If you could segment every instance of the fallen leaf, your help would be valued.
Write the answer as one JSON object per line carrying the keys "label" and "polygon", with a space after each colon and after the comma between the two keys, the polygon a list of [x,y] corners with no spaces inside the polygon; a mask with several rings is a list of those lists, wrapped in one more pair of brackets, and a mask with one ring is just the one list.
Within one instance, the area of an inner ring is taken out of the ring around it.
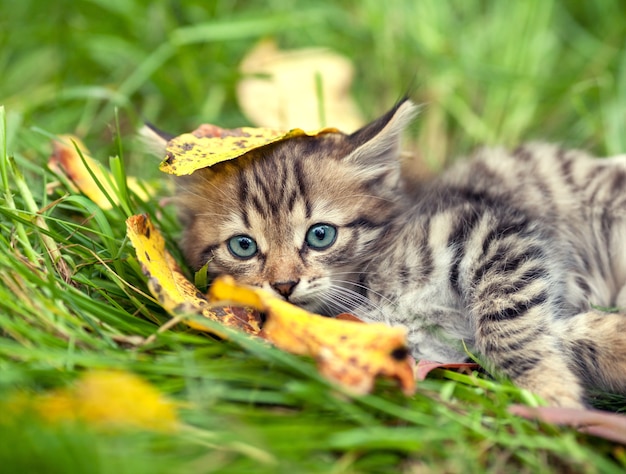
{"label": "fallen leaf", "polygon": [[364,321],[349,313],[342,313],[334,317],[337,318],[335,319],[342,320],[351,321],[364,323]]}
{"label": "fallen leaf", "polygon": [[514,414],[525,418],[534,419],[547,423],[574,427],[581,432],[592,435],[623,444],[626,444],[626,416],[602,411],[570,408],[548,407],[531,407],[520,405],[514,405],[509,407],[509,411]]}
{"label": "fallen leaf", "polygon": [[176,408],[176,403],[167,399],[154,387],[135,375],[127,372],[117,371],[100,370],[87,372],[71,386],[35,396],[20,394],[9,400],[3,408],[3,412],[9,412],[13,417],[33,410],[45,420],[56,423],[70,421],[76,421],[108,428],[135,428],[159,431],[170,431],[176,429],[179,423]]}
{"label": "fallen leaf", "polygon": [[469,371],[477,369],[481,366],[475,363],[442,363],[431,361],[421,360],[417,363],[415,376],[417,381],[423,381],[431,371],[438,368],[447,369],[454,369],[462,371]]}
{"label": "fallen leaf", "polygon": [[[146,216],[140,215],[127,219],[128,236],[136,250],[137,256],[148,279],[148,286],[159,302],[171,315],[178,316],[188,313],[196,313],[223,324],[265,338],[278,347],[291,353],[311,356],[317,361],[320,372],[329,379],[358,394],[366,393],[371,390],[377,376],[396,378],[405,393],[410,394],[415,390],[413,372],[406,346],[406,330],[399,328],[392,328],[382,324],[371,324],[327,318],[309,313],[260,289],[238,286],[231,277],[222,277],[215,280],[210,290],[210,302],[182,274],[178,266],[166,249],[163,238]],[[243,310],[248,317],[244,318],[234,312],[233,304],[265,312],[266,319],[262,329],[259,314],[249,309]],[[190,319],[183,321],[195,329],[206,331],[207,327]]]}
{"label": "fallen leaf", "polygon": [[289,129],[297,126],[307,129],[313,129],[327,126],[323,119],[343,130],[352,131],[363,125],[363,118],[350,94],[350,88],[354,74],[354,69],[349,59],[327,48],[311,48],[280,51],[273,40],[265,40],[257,44],[244,58],[240,66],[242,78],[237,87],[237,95],[241,109],[251,122],[260,127]]}
{"label": "fallen leaf", "polygon": [[310,356],[316,359],[320,373],[357,394],[363,394],[372,390],[375,378],[379,375],[396,379],[406,394],[412,394],[415,389],[413,371],[408,358],[409,354],[406,345],[406,330],[402,328],[395,328],[382,324],[363,324],[359,322],[328,318],[310,313],[279,298],[261,289],[237,285],[232,277],[224,276],[216,279],[210,289],[211,299],[232,301],[253,307],[266,314],[266,321],[262,331],[266,338],[278,347],[291,353]]}
{"label": "fallen leaf", "polygon": [[[174,315],[180,315],[186,313],[200,314],[209,319],[241,330],[250,334],[260,334],[260,316],[252,311],[240,308],[221,307],[209,304],[207,299],[182,273],[178,265],[165,247],[165,242],[163,238],[146,215],[136,215],[126,219],[127,234],[136,251],[137,257],[142,266],[142,270],[148,279],[148,288],[167,312]],[[207,327],[188,319],[185,323],[197,330],[207,331]]]}
{"label": "fallen leaf", "polygon": [[218,163],[239,157],[253,150],[298,136],[315,136],[328,133],[340,133],[336,128],[328,128],[307,132],[299,128],[293,129],[287,132],[273,129],[244,127],[235,129],[224,129],[214,125],[203,124],[193,132],[180,135],[169,141],[166,146],[166,157],[159,167],[161,171],[179,176],[188,175],[200,169],[212,166]]}
{"label": "fallen leaf", "polygon": [[[115,182],[110,172],[90,156],[88,151],[80,139],[72,135],[61,135],[52,143],[53,151],[48,163],[49,169],[65,174],[78,189],[101,208],[107,210],[113,208],[107,194],[114,202],[118,202],[117,195],[111,183]],[[127,177],[127,186],[143,201],[148,201],[150,197],[146,190],[150,188],[133,177]],[[99,187],[98,182],[104,191]]]}

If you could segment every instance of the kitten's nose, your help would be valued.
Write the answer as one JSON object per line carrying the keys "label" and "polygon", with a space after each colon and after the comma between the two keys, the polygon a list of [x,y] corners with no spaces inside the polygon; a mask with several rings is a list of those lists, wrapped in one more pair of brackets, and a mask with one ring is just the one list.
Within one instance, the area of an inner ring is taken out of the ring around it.
{"label": "kitten's nose", "polygon": [[292,293],[295,287],[299,282],[299,280],[295,281],[277,282],[271,284],[272,288],[273,288],[281,295],[287,299]]}

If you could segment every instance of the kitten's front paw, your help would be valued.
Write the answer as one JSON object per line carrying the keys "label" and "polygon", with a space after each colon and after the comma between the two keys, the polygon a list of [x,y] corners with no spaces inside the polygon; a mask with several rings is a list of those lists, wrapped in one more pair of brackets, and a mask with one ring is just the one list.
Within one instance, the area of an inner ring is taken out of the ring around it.
{"label": "kitten's front paw", "polygon": [[562,394],[560,393],[547,396],[541,396],[546,402],[548,406],[553,407],[585,409],[586,407],[585,403],[583,402],[581,398],[575,397],[570,394]]}
{"label": "kitten's front paw", "polygon": [[585,408],[585,404],[583,400],[583,391],[577,380],[572,380],[573,377],[566,376],[561,378],[551,377],[547,380],[543,377],[539,379],[519,381],[518,384],[538,396],[545,401],[548,406],[568,408],[576,408],[580,409]]}

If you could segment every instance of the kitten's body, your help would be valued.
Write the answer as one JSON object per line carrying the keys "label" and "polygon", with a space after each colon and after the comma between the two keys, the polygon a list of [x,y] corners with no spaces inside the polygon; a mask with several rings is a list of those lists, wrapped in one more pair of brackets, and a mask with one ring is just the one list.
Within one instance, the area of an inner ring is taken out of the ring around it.
{"label": "kitten's body", "polygon": [[[449,362],[466,358],[463,343],[513,379],[518,384],[545,397],[551,404],[576,406],[582,403],[584,385],[626,393],[626,315],[596,311],[591,304],[607,307],[626,306],[626,156],[596,161],[577,151],[567,152],[549,145],[530,145],[511,152],[500,149],[485,150],[410,194],[404,191],[397,159],[399,134],[414,114],[415,106],[406,100],[376,122],[351,135],[336,134],[292,139],[180,179],[179,200],[186,228],[182,246],[191,265],[197,269],[209,261],[212,273],[230,273],[243,283],[261,286],[313,311],[330,315],[349,310],[365,320],[407,326],[411,351],[417,357]],[[243,244],[248,252],[252,241],[255,253],[238,258],[231,245]],[[337,237],[325,248],[317,244],[328,238],[333,228]]]}

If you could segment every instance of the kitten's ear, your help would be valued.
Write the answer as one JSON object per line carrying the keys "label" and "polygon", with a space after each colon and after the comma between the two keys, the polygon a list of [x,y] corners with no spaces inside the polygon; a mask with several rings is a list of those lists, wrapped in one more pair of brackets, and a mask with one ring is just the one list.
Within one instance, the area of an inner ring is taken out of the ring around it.
{"label": "kitten's ear", "polygon": [[406,98],[401,101],[391,110],[376,120],[353,133],[349,137],[355,148],[345,159],[358,165],[374,174],[388,171],[398,167],[398,157],[400,149],[401,134],[406,127],[418,112],[418,106]]}
{"label": "kitten's ear", "polygon": [[146,123],[140,130],[138,133],[138,139],[140,142],[143,149],[150,154],[155,156],[161,159],[165,157],[166,151],[166,146],[169,140],[171,140],[174,136],[160,130],[150,123]]}

